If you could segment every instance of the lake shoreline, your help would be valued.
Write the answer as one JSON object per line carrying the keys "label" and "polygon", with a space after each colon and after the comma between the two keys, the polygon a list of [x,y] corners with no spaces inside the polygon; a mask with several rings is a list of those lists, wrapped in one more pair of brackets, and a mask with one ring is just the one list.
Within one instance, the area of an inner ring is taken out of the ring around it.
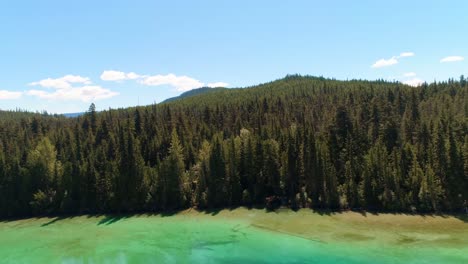
{"label": "lake shoreline", "polygon": [[354,213],[360,214],[365,217],[369,215],[377,216],[382,215],[396,215],[409,216],[432,217],[441,217],[446,218],[453,217],[468,223],[468,213],[440,212],[429,213],[400,211],[383,211],[361,210],[337,210],[305,208],[295,209],[284,206],[271,210],[264,207],[250,207],[240,206],[238,207],[209,209],[200,209],[193,207],[179,210],[157,211],[126,212],[124,213],[113,212],[107,213],[93,213],[71,214],[52,214],[36,215],[5,218],[0,218],[0,222],[6,222],[30,219],[51,218],[70,218],[81,217],[96,218],[104,216],[119,217],[150,216],[171,216],[187,212],[193,212],[216,215],[219,211],[234,211],[239,209],[254,210],[261,210],[267,213],[288,212],[292,212],[307,211],[311,213],[323,215]]}

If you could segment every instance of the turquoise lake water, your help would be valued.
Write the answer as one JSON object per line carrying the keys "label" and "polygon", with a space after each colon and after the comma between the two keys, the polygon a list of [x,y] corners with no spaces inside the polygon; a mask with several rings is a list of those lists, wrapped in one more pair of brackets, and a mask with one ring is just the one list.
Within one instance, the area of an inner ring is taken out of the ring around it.
{"label": "turquoise lake water", "polygon": [[[32,219],[4,222],[0,223],[0,263],[468,263],[468,248],[463,236],[459,243],[454,246],[439,246],[435,243],[419,245],[415,243],[386,243],[380,239],[363,239],[364,235],[361,230],[357,236],[345,239],[330,240],[304,236],[299,233],[290,233],[274,230],[274,226],[267,228],[259,227],[250,219],[198,215],[180,216],[176,215],[167,217],[155,216],[145,216],[124,218],[102,217],[88,217],[84,216],[64,219]],[[405,236],[410,242],[415,238]]]}

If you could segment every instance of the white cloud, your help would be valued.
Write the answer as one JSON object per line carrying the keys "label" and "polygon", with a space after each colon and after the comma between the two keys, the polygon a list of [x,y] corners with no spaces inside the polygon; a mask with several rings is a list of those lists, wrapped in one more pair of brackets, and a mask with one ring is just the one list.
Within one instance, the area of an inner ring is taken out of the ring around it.
{"label": "white cloud", "polygon": [[390,66],[398,63],[397,57],[393,57],[387,60],[385,59],[381,59],[375,62],[371,67],[374,68],[378,68]]}
{"label": "white cloud", "polygon": [[138,79],[143,77],[145,76],[141,76],[133,72],[127,73],[119,71],[110,70],[106,70],[100,75],[101,80],[108,81],[114,81],[131,80]]}
{"label": "white cloud", "polygon": [[131,72],[126,75],[128,79],[132,79],[130,80],[141,78],[139,77],[144,77],[142,76],[141,76],[133,72]]}
{"label": "white cloud", "polygon": [[139,82],[145,85],[152,86],[169,85],[174,87],[178,91],[187,91],[196,88],[203,87],[205,84],[196,79],[186,76],[177,76],[173,74],[169,74],[167,75],[160,75],[148,76]]}
{"label": "white cloud", "polygon": [[42,99],[66,101],[75,100],[87,102],[109,98],[118,95],[119,93],[104,88],[96,85],[90,85],[91,83],[89,78],[76,75],[68,75],[54,79],[50,78],[28,84],[34,86],[40,86],[46,88],[52,88],[56,90],[52,92],[45,90],[32,89],[26,92],[27,95],[37,97]]}
{"label": "white cloud", "polygon": [[114,97],[120,93],[103,88],[100,86],[81,86],[83,87],[78,87],[62,89],[59,89],[54,92],[50,92],[42,90],[29,90],[26,95],[34,96],[38,97],[42,99],[67,101],[70,100],[80,100],[84,102],[89,102]]}
{"label": "white cloud", "polygon": [[89,78],[75,75],[67,75],[60,78],[53,79],[51,78],[44,79],[39,81],[30,83],[29,85],[34,86],[39,86],[47,88],[62,89],[67,89],[72,87],[72,83],[91,84],[91,82]]}
{"label": "white cloud", "polygon": [[178,91],[187,91],[195,88],[206,87],[225,87],[229,85],[224,82],[218,82],[210,83],[206,84],[194,78],[187,76],[178,76],[174,74],[160,75],[162,74],[154,75],[140,75],[136,73],[132,72],[128,73],[119,71],[110,70],[106,70],[101,74],[100,78],[105,81],[137,80],[139,84],[150,86],[155,86],[168,85],[174,87]]}
{"label": "white cloud", "polygon": [[230,84],[223,82],[217,82],[213,83],[209,83],[205,86],[213,88],[220,87],[226,87]]}
{"label": "white cloud", "polygon": [[394,56],[389,59],[381,59],[375,62],[371,67],[374,68],[378,68],[385,67],[393,65],[398,64],[400,58],[409,57],[415,56],[415,53],[411,52],[403,52],[398,56]]}
{"label": "white cloud", "polygon": [[412,57],[416,55],[412,52],[404,52],[402,53],[401,53],[399,57]]}
{"label": "white cloud", "polygon": [[197,88],[204,87],[224,87],[228,86],[228,83],[222,82],[218,82],[210,83],[206,84],[196,79],[186,76],[177,76],[173,74],[166,75],[162,75],[146,76],[139,82],[145,85],[152,86],[169,85],[174,87],[178,91],[186,91]]}
{"label": "white cloud", "polygon": [[411,86],[416,87],[421,85],[425,82],[424,81],[418,78],[414,78],[409,80],[403,81],[403,83],[408,85]]}
{"label": "white cloud", "polygon": [[16,92],[4,90],[0,90],[0,100],[17,99],[21,97],[22,96],[22,92]]}
{"label": "white cloud", "polygon": [[453,62],[462,61],[464,60],[464,57],[460,56],[450,56],[446,57],[440,60],[441,63],[449,62]]}
{"label": "white cloud", "polygon": [[409,73],[404,73],[403,76],[406,77],[412,77],[416,76],[416,73],[412,72],[407,72]]}
{"label": "white cloud", "polygon": [[177,76],[173,74],[166,75],[159,75],[149,76],[143,79],[140,83],[151,86],[168,85],[175,87],[179,91],[186,91],[204,86],[204,84],[198,80],[187,76]]}

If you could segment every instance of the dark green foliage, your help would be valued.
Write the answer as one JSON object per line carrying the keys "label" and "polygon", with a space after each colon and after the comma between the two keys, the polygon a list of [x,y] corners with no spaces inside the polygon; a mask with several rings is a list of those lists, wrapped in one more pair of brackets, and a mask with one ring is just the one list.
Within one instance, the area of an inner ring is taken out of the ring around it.
{"label": "dark green foliage", "polygon": [[289,205],[294,208],[307,207],[327,209],[362,209],[397,211],[460,211],[468,202],[468,162],[467,89],[466,80],[435,83],[415,88],[398,83],[358,81],[340,81],[293,75],[280,80],[246,89],[217,89],[158,105],[96,112],[93,104],[83,116],[75,118],[34,113],[0,111],[0,217],[25,216],[36,214],[130,212],[180,209],[192,206],[204,209],[237,206]]}
{"label": "dark green foliage", "polygon": [[158,203],[159,208],[164,210],[171,209],[180,209],[184,204],[182,187],[185,171],[183,152],[178,136],[174,129],[172,133],[170,146],[168,155],[161,164],[161,169],[160,169],[158,185],[159,205]]}

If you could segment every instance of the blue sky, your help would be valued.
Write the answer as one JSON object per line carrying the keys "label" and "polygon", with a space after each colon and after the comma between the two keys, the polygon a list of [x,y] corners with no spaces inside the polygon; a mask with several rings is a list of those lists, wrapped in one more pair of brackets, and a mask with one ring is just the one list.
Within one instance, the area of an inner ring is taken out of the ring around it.
{"label": "blue sky", "polygon": [[78,112],[86,110],[91,102],[95,102],[98,109],[102,109],[150,104],[199,86],[244,87],[281,78],[288,74],[297,73],[341,79],[383,79],[397,80],[415,85],[422,81],[444,80],[468,74],[468,1],[372,1],[226,1],[222,0],[214,1],[117,1],[27,1],[0,1],[0,109],[46,110],[55,113]]}

